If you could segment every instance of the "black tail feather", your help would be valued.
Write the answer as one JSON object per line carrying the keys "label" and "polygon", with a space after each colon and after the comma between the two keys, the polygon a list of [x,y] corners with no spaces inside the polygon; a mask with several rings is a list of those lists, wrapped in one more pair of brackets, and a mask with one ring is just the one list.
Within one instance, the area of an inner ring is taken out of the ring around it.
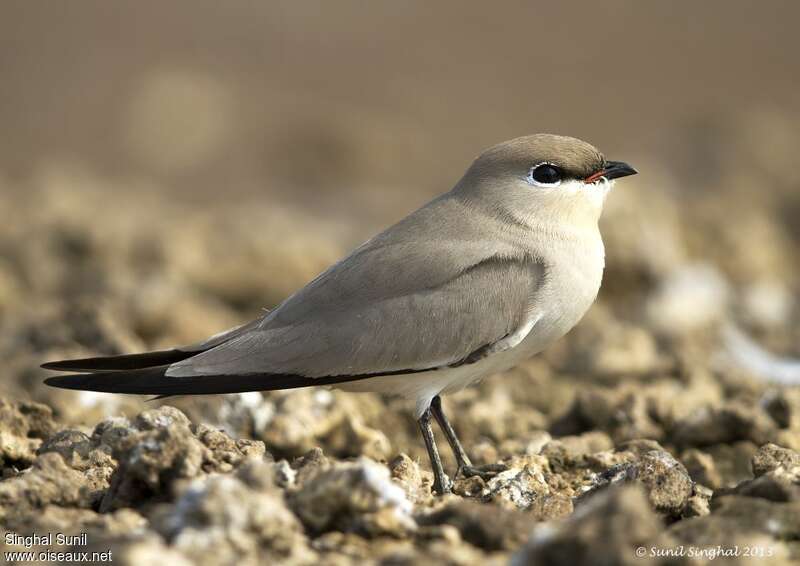
{"label": "black tail feather", "polygon": [[191,352],[174,349],[133,354],[54,361],[42,364],[42,368],[51,370],[64,371],[98,372],[109,371],[135,370],[168,365],[188,358],[197,355],[200,351]]}
{"label": "black tail feather", "polygon": [[174,377],[166,376],[167,366],[126,371],[117,371],[77,374],[51,377],[44,380],[47,385],[67,389],[115,393],[154,395],[160,397],[176,395],[196,395],[234,393],[254,391],[264,391],[299,388],[312,386],[329,385],[362,379],[371,376],[335,376],[312,378],[295,375],[271,374],[227,375],[209,375],[186,377]]}

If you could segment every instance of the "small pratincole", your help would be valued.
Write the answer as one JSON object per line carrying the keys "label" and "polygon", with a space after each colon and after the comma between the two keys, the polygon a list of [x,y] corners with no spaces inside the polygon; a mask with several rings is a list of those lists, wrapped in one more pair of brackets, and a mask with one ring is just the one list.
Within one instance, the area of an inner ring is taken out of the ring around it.
{"label": "small pratincole", "polygon": [[487,474],[492,469],[473,467],[442,409],[440,395],[456,391],[488,375],[511,368],[567,333],[583,316],[597,296],[604,266],[604,249],[598,225],[603,203],[615,179],[637,173],[626,163],[606,160],[592,145],[570,137],[540,134],[515,139],[489,148],[477,158],[453,188],[368,241],[257,320],[216,335],[201,343],[148,353],[50,362],[43,368],[81,373],[47,378],[48,385],[70,389],[163,396],[213,394],[327,386],[353,391],[373,391],[400,395],[416,402],[416,415],[432,464],[438,494],[450,490],[433,436],[431,418],[436,419],[454,453],[459,475]]}

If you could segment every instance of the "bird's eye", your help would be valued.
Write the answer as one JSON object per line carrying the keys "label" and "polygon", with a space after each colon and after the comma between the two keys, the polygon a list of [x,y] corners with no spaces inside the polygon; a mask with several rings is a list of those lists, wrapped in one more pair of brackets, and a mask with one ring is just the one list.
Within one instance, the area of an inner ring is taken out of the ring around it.
{"label": "bird's eye", "polygon": [[538,186],[549,187],[558,186],[562,180],[562,170],[558,167],[549,163],[541,163],[531,168],[528,177],[528,183]]}

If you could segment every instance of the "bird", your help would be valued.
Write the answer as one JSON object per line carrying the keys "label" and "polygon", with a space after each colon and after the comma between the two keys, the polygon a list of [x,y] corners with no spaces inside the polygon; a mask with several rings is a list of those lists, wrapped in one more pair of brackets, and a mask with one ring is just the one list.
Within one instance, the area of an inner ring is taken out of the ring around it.
{"label": "bird", "polygon": [[445,473],[431,423],[436,420],[455,457],[457,468],[454,478],[492,473],[492,466],[474,467],[442,408],[441,397],[514,366],[540,352],[573,328],[597,299],[606,258],[598,223],[606,197],[617,179],[638,173],[625,162],[608,160],[593,146],[576,138],[551,134],[535,134],[512,139],[484,150],[452,188],[361,245],[259,318],[191,345],[144,353],[57,361],[42,364],[45,369],[71,373],[46,378],[47,385],[68,389],[158,396],[217,394],[324,386],[397,395],[410,401],[431,462],[436,494],[448,493],[454,484]]}

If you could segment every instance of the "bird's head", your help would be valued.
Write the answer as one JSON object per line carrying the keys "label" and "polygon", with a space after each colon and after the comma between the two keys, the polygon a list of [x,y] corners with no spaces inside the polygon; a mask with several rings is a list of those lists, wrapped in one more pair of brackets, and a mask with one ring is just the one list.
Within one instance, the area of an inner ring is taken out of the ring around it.
{"label": "bird's head", "polygon": [[487,149],[473,163],[455,189],[469,198],[477,199],[484,205],[521,220],[537,223],[597,223],[607,194],[616,179],[638,173],[635,169],[624,162],[607,160],[594,146],[575,138],[549,134],[537,134],[510,140]]}

